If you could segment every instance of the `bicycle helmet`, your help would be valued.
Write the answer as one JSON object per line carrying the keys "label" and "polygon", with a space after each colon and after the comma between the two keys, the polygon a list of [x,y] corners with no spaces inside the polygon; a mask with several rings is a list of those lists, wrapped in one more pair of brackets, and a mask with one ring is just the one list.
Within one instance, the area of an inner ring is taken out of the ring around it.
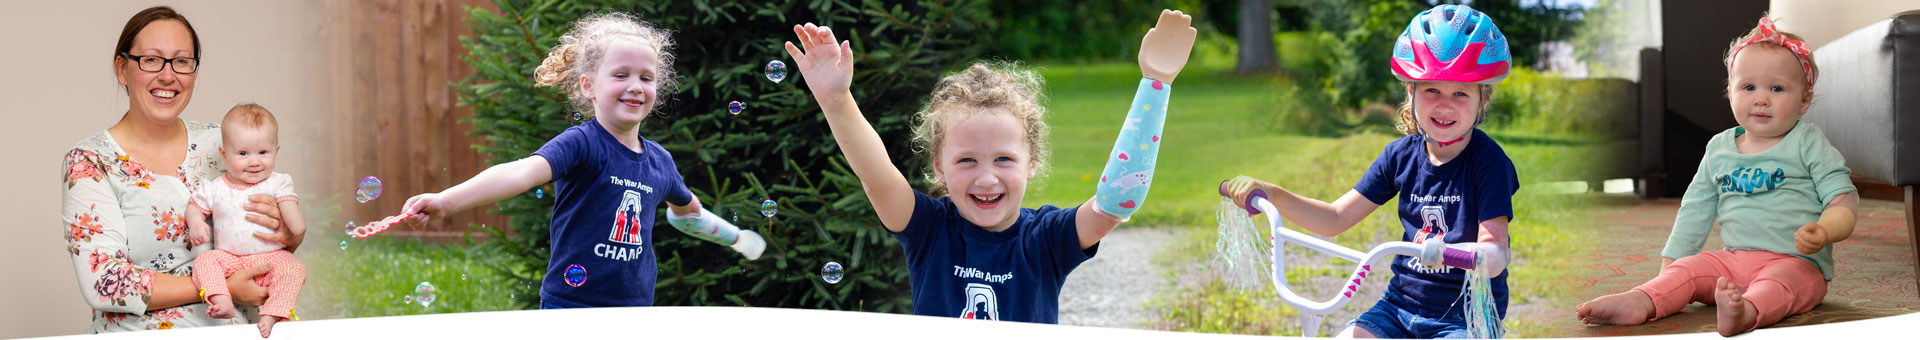
{"label": "bicycle helmet", "polygon": [[1402,81],[1436,81],[1481,84],[1497,84],[1507,76],[1511,61],[1507,41],[1489,17],[1465,5],[1440,5],[1422,12],[1414,17],[1395,43],[1391,65],[1394,75]]}

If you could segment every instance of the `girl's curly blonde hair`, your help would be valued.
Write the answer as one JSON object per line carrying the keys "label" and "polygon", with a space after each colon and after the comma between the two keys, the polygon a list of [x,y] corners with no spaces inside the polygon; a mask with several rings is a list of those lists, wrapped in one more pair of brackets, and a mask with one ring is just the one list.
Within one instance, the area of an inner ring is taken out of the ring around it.
{"label": "girl's curly blonde hair", "polygon": [[[1030,160],[1039,174],[1045,174],[1050,151],[1046,142],[1050,129],[1043,119],[1046,109],[1042,104],[1045,99],[1042,80],[1036,72],[1011,62],[977,62],[963,71],[946,76],[938,82],[928,102],[916,115],[918,124],[912,131],[914,146],[917,152],[925,152],[937,161],[949,126],[962,118],[975,114],[999,112],[993,109],[1003,110],[1018,120],[1024,128],[1024,142],[1028,147]],[[932,193],[940,193],[946,189],[933,170],[929,169],[924,176],[933,186]]]}
{"label": "girl's curly blonde hair", "polygon": [[651,23],[642,21],[629,14],[618,12],[610,12],[586,17],[576,21],[571,29],[561,37],[561,43],[550,50],[547,57],[535,71],[535,85],[540,86],[558,86],[567,93],[573,108],[578,112],[589,115],[593,114],[591,94],[582,92],[579,87],[579,79],[583,76],[590,76],[597,71],[610,43],[617,40],[633,41],[653,50],[659,59],[654,73],[658,80],[657,96],[663,98],[675,88],[677,84],[672,65],[675,57],[670,51],[674,43],[668,31],[653,27]]}

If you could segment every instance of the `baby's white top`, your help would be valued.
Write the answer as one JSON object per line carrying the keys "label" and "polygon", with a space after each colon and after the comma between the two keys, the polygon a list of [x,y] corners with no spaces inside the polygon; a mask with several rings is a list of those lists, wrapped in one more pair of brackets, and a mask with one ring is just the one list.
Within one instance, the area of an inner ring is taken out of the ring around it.
{"label": "baby's white top", "polygon": [[276,198],[276,202],[297,201],[297,196],[294,192],[291,176],[276,172],[264,181],[251,185],[230,183],[224,175],[215,180],[206,181],[194,189],[192,207],[213,218],[212,229],[209,235],[215,248],[237,255],[246,255],[282,249],[285,245],[262,240],[254,236],[256,232],[271,233],[275,230],[245,220],[248,213],[244,208],[253,194],[266,194]]}

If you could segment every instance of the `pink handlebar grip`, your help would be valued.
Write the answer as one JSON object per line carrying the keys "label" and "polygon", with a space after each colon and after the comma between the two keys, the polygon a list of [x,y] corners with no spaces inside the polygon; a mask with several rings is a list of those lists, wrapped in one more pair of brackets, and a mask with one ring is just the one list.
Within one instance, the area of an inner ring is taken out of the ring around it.
{"label": "pink handlebar grip", "polygon": [[1262,189],[1254,189],[1248,196],[1246,202],[1242,202],[1245,208],[1249,213],[1249,215],[1259,215],[1260,211],[1254,207],[1253,203],[1257,200],[1262,200],[1267,199],[1267,196]]}
{"label": "pink handlebar grip", "polygon": [[1476,255],[1471,251],[1451,248],[1446,248],[1443,252],[1443,260],[1442,264],[1449,267],[1461,268],[1470,270],[1474,268]]}

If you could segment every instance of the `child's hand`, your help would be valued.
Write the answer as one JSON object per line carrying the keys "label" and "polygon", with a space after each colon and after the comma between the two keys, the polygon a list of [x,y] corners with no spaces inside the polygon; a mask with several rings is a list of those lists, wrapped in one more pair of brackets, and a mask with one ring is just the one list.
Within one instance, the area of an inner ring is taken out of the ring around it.
{"label": "child's hand", "polygon": [[194,227],[190,226],[188,229],[188,239],[191,247],[196,247],[209,242],[209,232],[206,228]]}
{"label": "child's hand", "polygon": [[400,215],[408,217],[402,219],[401,224],[411,227],[421,227],[434,216],[443,216],[448,209],[445,197],[438,193],[428,193],[410,197],[405,203]]}
{"label": "child's hand", "polygon": [[1222,192],[1231,197],[1234,203],[1241,208],[1246,209],[1248,201],[1247,200],[1252,191],[1256,189],[1263,189],[1274,185],[1246,176],[1238,176],[1222,183],[1221,188]]}
{"label": "child's hand", "polygon": [[804,81],[817,100],[840,98],[850,91],[850,85],[853,72],[853,57],[850,46],[850,41],[838,42],[829,28],[808,23],[804,25],[795,25],[794,30],[804,47],[804,52],[792,42],[787,42],[784,46],[795,61],[795,65],[804,77]]}
{"label": "child's hand", "polygon": [[1826,229],[1821,225],[1816,222],[1803,225],[1794,235],[1796,246],[1796,250],[1804,254],[1813,254],[1824,248],[1827,244],[1828,237]]}
{"label": "child's hand", "polygon": [[1155,28],[1151,29],[1143,39],[1138,57],[1143,76],[1171,84],[1184,67],[1190,56],[1197,32],[1190,24],[1192,19],[1178,11],[1164,9],[1159,18]]}

